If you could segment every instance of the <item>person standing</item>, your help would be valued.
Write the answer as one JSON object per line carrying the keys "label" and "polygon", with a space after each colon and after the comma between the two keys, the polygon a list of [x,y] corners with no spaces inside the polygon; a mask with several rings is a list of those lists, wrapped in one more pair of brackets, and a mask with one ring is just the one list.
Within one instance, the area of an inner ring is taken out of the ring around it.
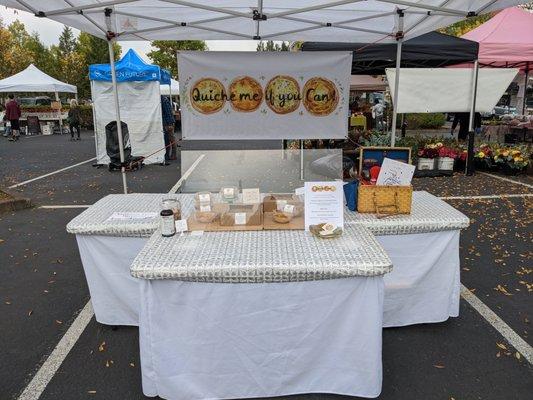
{"label": "person standing", "polygon": [[71,137],[71,141],[76,140],[74,136],[74,129],[77,133],[77,140],[81,140],[80,133],[81,114],[80,109],[76,100],[77,99],[71,99],[70,104],[70,108],[68,114],[68,120],[70,131]]}
{"label": "person standing", "polygon": [[374,125],[375,129],[379,130],[383,130],[383,116],[384,108],[379,99],[374,99],[374,105],[371,110],[373,119],[374,119]]}
{"label": "person standing", "polygon": [[[453,120],[450,134],[453,136],[457,125],[459,125],[458,141],[463,142],[467,140],[469,129],[470,117],[470,113],[466,112],[461,112],[459,113],[455,113],[454,120]],[[481,115],[478,111],[474,115],[474,129],[477,133],[482,126]]]}
{"label": "person standing", "polygon": [[12,137],[7,140],[11,141],[18,141],[20,134],[20,124],[19,120],[21,116],[21,111],[20,107],[18,103],[15,99],[13,94],[9,94],[8,98],[10,98],[6,104],[5,118],[10,122],[11,127]]}
{"label": "person standing", "polygon": [[175,118],[173,113],[173,109],[171,101],[165,96],[161,96],[162,116],[164,133],[165,135],[165,143],[166,147],[165,158],[167,160],[177,160],[177,146],[174,134],[174,130]]}

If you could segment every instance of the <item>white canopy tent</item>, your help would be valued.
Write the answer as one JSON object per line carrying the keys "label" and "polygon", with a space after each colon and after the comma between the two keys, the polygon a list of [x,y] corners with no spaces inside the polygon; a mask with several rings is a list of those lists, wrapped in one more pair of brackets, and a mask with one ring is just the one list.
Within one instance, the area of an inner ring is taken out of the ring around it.
{"label": "white canopy tent", "polygon": [[178,96],[179,94],[179,82],[173,79],[171,79],[171,83],[170,85],[166,84],[161,84],[160,87],[160,91],[161,95],[170,96]]}
{"label": "white canopy tent", "polygon": [[[19,92],[54,92],[56,101],[59,101],[59,93],[73,93],[77,96],[77,87],[60,81],[48,75],[40,70],[34,65],[30,64],[26,69],[16,74],[6,78],[0,81],[0,92],[7,92],[12,93]],[[60,130],[62,126],[61,111],[58,109],[58,118]]]}
{"label": "white canopy tent", "polygon": [[77,93],[77,89],[76,86],[62,82],[46,74],[40,70],[35,65],[30,64],[26,69],[16,74],[2,80],[0,80],[0,92],[50,92],[59,93],[57,92]]}
{"label": "white canopy tent", "polygon": [[[109,44],[113,83],[116,88],[112,42],[118,38],[122,40],[188,40],[192,39],[211,40],[291,40],[353,42],[397,42],[397,67],[399,72],[402,41],[476,15],[520,4],[520,0],[339,0],[294,0],[282,2],[278,0],[67,0],[0,0],[0,4],[32,13],[39,17],[46,17],[108,40]],[[117,121],[120,121],[120,109],[117,95],[115,101]],[[394,111],[393,122],[392,143],[394,143],[396,115]],[[125,193],[127,188],[123,167],[123,182]],[[122,149],[122,135],[119,131],[119,144]],[[396,73],[396,88],[401,74]]]}

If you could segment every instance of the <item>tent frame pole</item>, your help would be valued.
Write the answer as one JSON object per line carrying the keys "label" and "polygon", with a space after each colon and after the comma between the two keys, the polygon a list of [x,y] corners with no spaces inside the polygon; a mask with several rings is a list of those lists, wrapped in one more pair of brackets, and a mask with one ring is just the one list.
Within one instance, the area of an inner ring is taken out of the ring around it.
{"label": "tent frame pole", "polygon": [[111,9],[106,9],[105,14],[107,27],[109,32],[108,39],[108,49],[112,82],[117,128],[120,160],[121,162],[121,171],[123,188],[124,194],[128,194],[126,175],[124,162],[125,162],[123,136],[121,123],[120,108],[118,93],[118,87],[116,78],[115,61],[115,55],[113,47],[115,40],[111,30]]}
{"label": "tent frame pole", "polygon": [[526,63],[525,75],[525,79],[524,94],[522,111],[522,115],[527,115],[527,91],[529,80],[529,62]]}
{"label": "tent frame pole", "polygon": [[64,134],[63,133],[62,119],[62,115],[61,104],[59,94],[56,90],[55,92],[55,99],[59,104],[57,112],[58,114],[58,120],[60,135]]}
{"label": "tent frame pole", "polygon": [[396,65],[396,69],[394,86],[393,111],[392,121],[391,138],[391,147],[395,147],[396,137],[396,130],[397,116],[399,93],[399,87],[401,59],[403,38],[404,16],[403,10],[397,9],[398,17],[398,27],[396,36],[397,42]]}
{"label": "tent frame pole", "polygon": [[469,123],[468,142],[467,157],[465,169],[465,176],[472,176],[474,173],[474,166],[473,162],[474,158],[474,150],[475,128],[475,113],[477,96],[477,92],[479,69],[479,61],[475,59],[473,72],[472,93],[472,98],[471,102]]}

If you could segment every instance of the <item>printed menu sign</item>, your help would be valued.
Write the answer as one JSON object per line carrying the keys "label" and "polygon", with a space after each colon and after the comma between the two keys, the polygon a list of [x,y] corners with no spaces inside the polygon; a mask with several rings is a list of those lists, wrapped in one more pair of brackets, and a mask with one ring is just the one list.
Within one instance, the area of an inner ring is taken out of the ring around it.
{"label": "printed menu sign", "polygon": [[329,223],[341,228],[343,228],[343,219],[344,215],[343,204],[343,181],[327,181],[325,182],[305,182],[305,229],[309,231],[309,225],[314,225],[322,223]]}

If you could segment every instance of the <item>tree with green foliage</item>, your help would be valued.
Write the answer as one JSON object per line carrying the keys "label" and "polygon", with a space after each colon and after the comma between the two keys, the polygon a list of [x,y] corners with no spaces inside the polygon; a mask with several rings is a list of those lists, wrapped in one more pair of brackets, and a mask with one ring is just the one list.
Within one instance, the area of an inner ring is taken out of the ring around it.
{"label": "tree with green foliage", "polygon": [[154,50],[150,51],[147,55],[153,63],[165,69],[169,70],[174,79],[178,79],[177,55],[179,51],[191,50],[196,51],[205,51],[209,49],[204,41],[198,40],[176,41],[169,41],[157,40],[150,43]]}
{"label": "tree with green foliage", "polygon": [[65,55],[69,55],[73,53],[76,49],[77,41],[73,33],[71,27],[65,26],[59,38],[59,43],[58,48],[61,54]]}
{"label": "tree with green foliage", "polygon": [[288,42],[282,41],[281,43],[272,41],[273,40],[270,40],[266,41],[260,41],[257,46],[256,50],[259,51],[290,51],[290,43]]}
{"label": "tree with green foliage", "polygon": [[[77,84],[79,96],[83,98],[87,98],[90,97],[90,83],[88,75],[88,69],[91,64],[96,64],[109,63],[108,45],[107,41],[83,32],[78,37],[75,53],[79,60],[73,60],[73,62],[80,62],[82,71],[80,82]],[[119,44],[114,43],[115,62],[119,59],[121,54],[121,48]]]}

